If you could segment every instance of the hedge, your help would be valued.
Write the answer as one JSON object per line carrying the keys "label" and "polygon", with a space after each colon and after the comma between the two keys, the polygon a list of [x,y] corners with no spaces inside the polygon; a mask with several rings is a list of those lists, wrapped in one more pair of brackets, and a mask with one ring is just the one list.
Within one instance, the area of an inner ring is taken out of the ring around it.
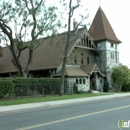
{"label": "hedge", "polygon": [[[12,78],[13,83],[16,85],[40,85],[53,84],[59,84],[60,82],[60,78],[24,78],[20,77],[22,78]],[[65,81],[66,82],[67,82],[66,78]]]}
{"label": "hedge", "polygon": [[0,80],[0,97],[3,97],[7,94],[11,94],[9,93],[13,92],[15,84],[14,86],[14,82],[13,84],[12,80]]}
{"label": "hedge", "polygon": [[[57,84],[59,87],[60,82],[60,78],[32,78],[16,77],[11,77],[7,78],[1,78],[0,81],[0,97],[2,97],[6,94],[8,94],[13,91],[15,86],[20,85],[45,85],[47,90],[48,86],[49,87],[48,85],[52,85],[56,84],[56,88],[54,85],[53,88],[53,89],[57,89]],[[65,80],[65,84],[67,82],[66,78]]]}

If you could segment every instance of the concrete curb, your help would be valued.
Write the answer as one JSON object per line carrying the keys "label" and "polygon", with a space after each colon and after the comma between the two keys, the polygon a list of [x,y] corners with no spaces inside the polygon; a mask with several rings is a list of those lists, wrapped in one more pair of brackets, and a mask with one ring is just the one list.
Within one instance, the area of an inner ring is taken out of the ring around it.
{"label": "concrete curb", "polygon": [[129,97],[130,97],[130,93],[125,93],[127,94],[117,94],[109,95],[99,96],[82,98],[72,99],[64,100],[52,101],[44,102],[34,103],[24,104],[16,105],[4,106],[0,106],[0,114],[4,113],[15,112],[27,110],[30,110],[38,108],[42,108],[42,107],[46,108],[64,105],[76,104],[77,103],[90,102],[94,101],[107,100],[116,98]]}

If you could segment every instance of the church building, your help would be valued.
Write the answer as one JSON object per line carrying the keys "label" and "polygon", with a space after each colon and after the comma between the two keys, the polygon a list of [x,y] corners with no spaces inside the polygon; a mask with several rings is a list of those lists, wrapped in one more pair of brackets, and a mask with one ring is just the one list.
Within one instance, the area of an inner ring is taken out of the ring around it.
{"label": "church building", "polygon": [[[69,85],[68,92],[69,94],[73,87],[75,83],[78,87],[78,91],[87,91],[91,89],[95,90],[99,90],[102,91],[104,82],[106,79],[108,82],[110,87],[112,87],[112,80],[111,76],[112,72],[112,68],[119,65],[119,45],[121,42],[116,36],[106,16],[100,6],[96,14],[89,30],[82,28],[78,29],[76,35],[79,37],[75,40],[74,40],[76,36],[72,35],[70,39],[71,39],[72,43],[70,43],[69,48],[67,60],[65,73],[65,77],[67,78]],[[62,64],[65,48],[65,42],[62,42],[66,39],[67,33],[68,32],[63,32],[65,33],[59,34],[57,38],[53,44],[50,43],[51,40],[50,37],[47,37],[44,43],[41,44],[34,52],[33,59],[29,73],[28,77],[51,77],[57,78],[55,77],[60,77]],[[8,48],[6,47],[4,48],[3,49],[3,57],[0,58],[0,77],[8,77],[12,75],[17,74],[17,70],[16,69],[11,61],[11,55]],[[28,54],[27,48],[22,54],[22,55],[20,59],[23,66],[25,66],[27,62]]]}

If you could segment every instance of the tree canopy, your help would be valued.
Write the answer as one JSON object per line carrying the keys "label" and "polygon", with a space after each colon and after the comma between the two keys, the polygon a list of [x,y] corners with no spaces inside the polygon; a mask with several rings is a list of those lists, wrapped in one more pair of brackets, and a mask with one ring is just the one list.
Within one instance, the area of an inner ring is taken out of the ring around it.
{"label": "tree canopy", "polygon": [[122,85],[125,84],[130,83],[130,70],[127,66],[121,65],[117,66],[119,67],[115,67],[114,66],[112,75],[113,79],[113,82],[117,84],[119,88],[119,91],[121,91]]}
{"label": "tree canopy", "polygon": [[[57,28],[61,26],[61,21],[59,20],[60,18],[58,14],[58,10],[57,7],[50,5],[46,4],[46,0],[1,0],[0,5],[0,39],[9,49],[11,53],[12,57],[12,61],[17,70],[19,75],[22,76],[27,76],[29,71],[30,65],[32,61],[33,55],[33,51],[44,41],[39,40],[39,41],[36,39],[50,35],[54,37],[57,32]],[[28,49],[29,53],[28,60],[24,69],[22,65],[20,61],[21,52],[26,49]]]}

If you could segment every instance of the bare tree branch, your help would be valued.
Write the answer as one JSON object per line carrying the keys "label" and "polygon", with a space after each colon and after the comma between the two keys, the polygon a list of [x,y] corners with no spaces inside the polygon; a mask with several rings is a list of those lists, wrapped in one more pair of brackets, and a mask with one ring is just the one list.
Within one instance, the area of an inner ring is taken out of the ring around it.
{"label": "bare tree branch", "polygon": [[[35,13],[37,11],[41,4],[42,4],[43,0],[41,0],[38,5],[35,9]],[[44,0],[44,2],[45,2],[45,1]]]}
{"label": "bare tree branch", "polygon": [[[2,19],[0,19],[0,26],[4,33],[8,36],[10,41],[13,42],[12,39],[12,31],[10,27],[6,25]],[[9,31],[10,31],[10,32],[9,33]]]}

